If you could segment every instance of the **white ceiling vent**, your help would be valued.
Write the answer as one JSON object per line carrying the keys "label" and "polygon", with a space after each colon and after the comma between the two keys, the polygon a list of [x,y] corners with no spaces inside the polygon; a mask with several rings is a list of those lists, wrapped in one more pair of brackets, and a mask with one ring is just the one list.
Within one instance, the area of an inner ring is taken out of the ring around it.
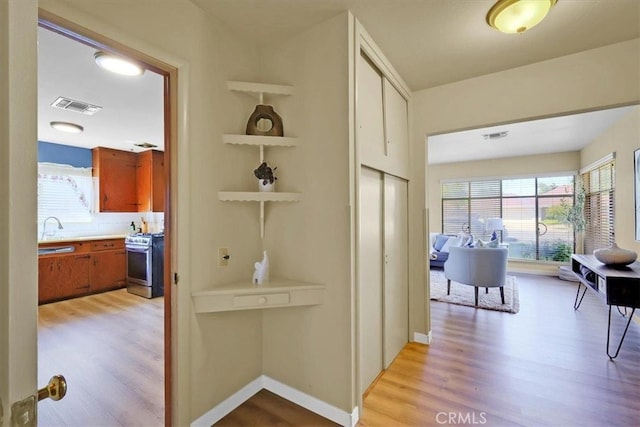
{"label": "white ceiling vent", "polygon": [[485,134],[483,134],[484,140],[494,140],[501,139],[507,137],[508,133],[508,131],[500,131],[502,132],[497,132]]}
{"label": "white ceiling vent", "polygon": [[93,115],[102,109],[102,107],[84,102],[62,97],[58,97],[51,105],[52,107],[75,112],[81,113],[87,115]]}

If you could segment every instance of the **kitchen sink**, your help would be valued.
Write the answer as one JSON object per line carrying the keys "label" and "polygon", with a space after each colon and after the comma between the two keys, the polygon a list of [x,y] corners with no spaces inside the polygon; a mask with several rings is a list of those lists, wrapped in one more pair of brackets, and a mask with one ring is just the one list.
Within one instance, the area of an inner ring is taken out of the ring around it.
{"label": "kitchen sink", "polygon": [[57,247],[54,247],[38,248],[38,255],[44,255],[62,253],[70,253],[75,251],[75,247],[73,246],[61,246]]}

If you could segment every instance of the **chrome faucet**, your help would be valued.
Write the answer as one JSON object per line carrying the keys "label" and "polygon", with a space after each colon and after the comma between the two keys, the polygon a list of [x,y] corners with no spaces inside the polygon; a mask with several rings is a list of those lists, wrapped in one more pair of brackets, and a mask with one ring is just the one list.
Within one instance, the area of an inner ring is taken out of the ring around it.
{"label": "chrome faucet", "polygon": [[54,219],[58,224],[58,229],[62,231],[63,227],[60,221],[57,217],[53,216],[48,216],[43,222],[43,228],[42,233],[41,240],[44,240],[46,229],[47,221],[50,219]]}

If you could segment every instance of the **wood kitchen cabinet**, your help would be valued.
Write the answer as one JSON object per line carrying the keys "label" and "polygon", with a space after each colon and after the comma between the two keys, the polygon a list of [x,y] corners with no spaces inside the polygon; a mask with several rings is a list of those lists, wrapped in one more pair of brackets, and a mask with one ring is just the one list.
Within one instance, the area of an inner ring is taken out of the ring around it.
{"label": "wood kitchen cabinet", "polygon": [[40,255],[38,259],[39,285],[39,295],[38,300],[39,304],[61,300],[124,287],[126,283],[126,258],[123,238],[80,242],[53,242],[39,245],[39,249],[54,248],[72,248],[72,252],[53,252],[48,254]]}
{"label": "wood kitchen cabinet", "polygon": [[55,247],[53,246],[65,247],[74,246],[74,252],[70,253],[45,255],[39,256],[38,262],[39,280],[39,303],[63,299],[72,296],[86,294],[90,292],[90,256],[87,245],[80,243],[76,245],[71,244],[43,245],[40,247]]}
{"label": "wood kitchen cabinet", "polygon": [[138,211],[145,212],[164,212],[165,194],[164,161],[164,153],[156,150],[149,150],[138,154],[137,183],[137,195]]}
{"label": "wood kitchen cabinet", "polygon": [[123,239],[114,240],[91,241],[91,272],[90,276],[91,282],[91,292],[96,292],[121,288],[126,285],[126,257]]}
{"label": "wood kitchen cabinet", "polygon": [[137,176],[138,160],[136,153],[102,147],[92,149],[93,165],[93,176],[98,178],[99,198],[99,211],[104,212],[138,212]]}

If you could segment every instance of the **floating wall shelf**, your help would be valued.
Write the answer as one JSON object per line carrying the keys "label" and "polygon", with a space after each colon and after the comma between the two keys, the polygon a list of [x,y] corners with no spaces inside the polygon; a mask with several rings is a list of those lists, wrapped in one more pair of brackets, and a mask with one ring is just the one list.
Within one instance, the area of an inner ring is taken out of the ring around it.
{"label": "floating wall shelf", "polygon": [[[260,228],[261,238],[264,238],[264,202],[295,202],[301,200],[301,195],[297,193],[269,192],[219,192],[219,200],[227,202],[260,202]],[[235,134],[223,134],[223,143],[237,145],[246,145],[259,147],[259,160],[261,164],[264,160],[264,147],[294,147],[298,145],[298,138],[293,137],[289,137]],[[294,89],[292,86],[257,83],[233,81],[227,81],[227,88],[232,91],[236,91],[258,96],[261,105],[264,101],[264,95],[281,95],[288,96],[294,94]]]}
{"label": "floating wall shelf", "polygon": [[293,86],[257,83],[234,81],[228,81],[227,86],[228,90],[237,91],[256,95],[260,97],[264,94],[275,95],[282,95],[286,96],[293,95],[294,91]]}
{"label": "floating wall shelf", "polygon": [[286,147],[296,147],[299,138],[291,137],[267,136],[234,134],[223,134],[223,143],[227,144],[242,145],[263,146]]}
{"label": "floating wall shelf", "polygon": [[219,192],[219,201],[233,201],[256,202],[293,202],[300,201],[301,197],[301,193],[271,192]]}
{"label": "floating wall shelf", "polygon": [[254,309],[278,308],[300,306],[318,305],[323,303],[325,285],[309,283],[285,279],[274,279],[264,285],[256,285],[248,281],[243,281],[220,286],[213,289],[191,293],[196,313],[205,313]]}

